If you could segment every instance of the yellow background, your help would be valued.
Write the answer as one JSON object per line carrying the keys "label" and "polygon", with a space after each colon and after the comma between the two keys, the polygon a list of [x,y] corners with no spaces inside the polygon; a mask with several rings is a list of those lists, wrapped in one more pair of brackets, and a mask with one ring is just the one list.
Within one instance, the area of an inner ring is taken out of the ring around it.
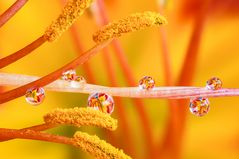
{"label": "yellow background", "polygon": [[[209,114],[201,118],[191,115],[189,110],[183,143],[183,147],[182,158],[189,159],[197,159],[222,158],[239,159],[239,129],[238,118],[239,107],[238,105],[239,97],[225,97],[223,98],[214,98],[210,99],[211,107]],[[238,62],[239,56],[238,52],[239,22],[237,15],[232,15],[222,12],[221,14],[212,16],[208,18],[202,37],[202,41],[193,86],[204,86],[206,80],[213,76],[217,76],[221,78],[223,82],[223,87],[239,87],[238,78],[239,71]],[[0,30],[0,56],[4,57],[20,49],[34,40],[43,34],[45,29],[51,22],[61,12],[61,5],[58,0],[30,1],[5,25]],[[151,28],[147,30],[125,35],[120,40],[125,51],[131,68],[136,79],[140,79],[143,75],[151,75],[156,81],[157,86],[162,86],[165,84],[163,71],[161,46],[160,41],[160,33],[158,28]],[[87,102],[87,95],[68,93],[46,92],[46,97],[44,102],[38,106],[32,106],[25,102],[24,96],[4,104],[0,105],[0,128],[22,128],[42,123],[42,116],[50,110],[57,107],[72,107],[76,106],[85,107]],[[46,43],[28,56],[1,70],[3,72],[42,76],[53,71],[77,56],[69,31],[68,30],[57,42],[51,43]],[[26,159],[31,158],[38,159],[47,158],[52,159],[81,158],[82,155],[86,158],[91,158],[82,151],[72,147],[58,144],[37,141],[23,140],[18,139],[0,143],[0,159],[4,158],[13,159],[22,158]],[[191,20],[181,17],[179,7],[183,2],[176,2],[172,0],[166,5],[165,15],[170,23],[165,27],[167,31],[170,54],[173,68],[173,77],[176,82],[178,76],[189,41],[192,29],[192,25]],[[127,0],[106,0],[107,11],[111,20],[120,18],[132,13],[148,10],[157,11],[157,2],[152,0],[129,1]],[[151,127],[153,129],[155,141],[161,141],[164,134],[166,121],[168,116],[168,109],[166,100],[152,99],[146,99],[145,102],[147,113],[150,117]],[[86,50],[94,45],[92,34],[98,29],[93,19],[88,12],[81,17],[77,22],[82,42]],[[138,125],[139,121],[134,108],[135,107],[129,99],[125,98],[124,102],[129,120],[135,134],[134,139],[138,155],[142,157],[144,154],[144,147],[141,139],[142,135],[141,129]],[[93,70],[98,85],[109,85],[102,54],[101,53],[90,59],[89,63]],[[125,78],[122,73],[119,65],[113,53],[111,57],[114,62],[115,69],[120,86],[126,86]],[[71,136],[75,130],[74,128],[62,127],[48,132],[62,135]],[[15,1],[11,0],[0,1],[0,12],[3,12]],[[82,128],[81,130],[97,134],[102,138],[106,138],[100,130],[88,129]],[[127,137],[117,131],[119,142]],[[84,75],[84,72],[80,66],[77,73]],[[113,117],[117,118],[114,112]]]}

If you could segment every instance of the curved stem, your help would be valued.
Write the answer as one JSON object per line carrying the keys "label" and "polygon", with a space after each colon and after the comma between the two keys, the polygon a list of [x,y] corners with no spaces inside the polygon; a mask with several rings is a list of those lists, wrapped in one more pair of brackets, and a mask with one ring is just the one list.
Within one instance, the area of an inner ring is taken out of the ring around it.
{"label": "curved stem", "polygon": [[[83,93],[90,94],[96,92],[104,92],[112,95],[113,96],[123,97],[136,98],[150,98],[173,99],[186,99],[196,97],[218,97],[235,96],[239,96],[239,89],[234,88],[225,88],[217,90],[209,90],[205,87],[192,87],[188,86],[166,87],[156,87],[151,90],[142,90],[137,87],[109,87],[89,84],[77,82],[70,82],[62,80],[57,80],[44,87],[45,89],[50,91],[65,92]],[[26,83],[31,83],[39,80],[43,79],[35,76],[17,75],[4,73],[0,73],[0,85],[5,86],[19,86]]]}
{"label": "curved stem", "polygon": [[[128,149],[130,154],[135,154],[135,152],[134,148],[132,144],[133,143],[132,138],[132,134],[130,133],[129,126],[126,115],[125,109],[123,106],[122,100],[120,98],[116,98],[118,99],[115,99],[115,102],[118,106],[117,112],[118,114],[119,120],[123,122],[120,122],[124,131],[125,135],[128,136],[127,144],[124,145],[126,145]],[[110,53],[108,49],[106,48],[104,49],[103,50],[103,63],[106,64],[106,68],[108,77],[110,82],[112,86],[117,86],[117,82],[115,73],[114,72],[111,60],[109,59]],[[75,44],[76,49],[79,53],[83,51],[83,47],[78,33],[76,25],[73,25],[71,29],[71,33],[73,40],[73,41]],[[83,66],[83,68],[85,71],[87,77],[87,81],[88,81],[91,83],[96,83],[96,80],[94,76],[91,68],[89,64],[87,63],[86,62]],[[109,136],[109,139],[111,140],[111,144],[114,140],[115,142],[115,136],[112,132],[106,131],[106,136]]]}
{"label": "curved stem", "polygon": [[72,139],[72,138],[65,137],[56,135],[49,134],[42,132],[40,132],[32,130],[26,129],[28,130],[20,130],[10,129],[0,128],[0,140],[4,139],[5,138],[15,138],[26,139],[37,140],[50,142],[66,144],[71,145],[75,144],[74,143]]}
{"label": "curved stem", "polygon": [[[160,41],[162,56],[162,61],[164,73],[165,83],[168,86],[172,86],[173,84],[173,80],[172,65],[172,61],[170,55],[168,44],[168,38],[167,33],[165,28],[159,28],[160,32],[160,40],[162,41]],[[160,2],[158,0],[158,8],[159,12],[163,13],[164,12],[164,8]]]}
{"label": "curved stem", "polygon": [[162,56],[163,67],[164,71],[165,79],[165,83],[168,87],[169,86],[173,85],[172,68],[171,69],[172,65],[171,63],[172,63],[170,59],[171,59],[170,57],[167,41],[167,37],[165,28],[160,28],[161,37]]}
{"label": "curved stem", "polygon": [[[71,31],[71,35],[73,42],[75,46],[75,48],[79,56],[83,51],[84,50],[83,48],[83,44],[82,46],[80,38],[79,36],[78,29],[76,25],[73,25],[71,29],[70,29]],[[90,63],[86,63],[82,66],[87,77],[87,81],[89,81],[91,83],[96,83],[96,79],[93,73],[92,69],[89,64]]]}
{"label": "curved stem", "polygon": [[27,89],[34,87],[42,87],[56,80],[61,76],[64,71],[71,69],[73,69],[78,66],[82,64],[88,60],[100,50],[106,46],[110,41],[107,41],[103,43],[95,46],[86,52],[69,63],[55,71],[37,80],[22,86],[17,88],[0,94],[0,104],[14,99],[24,95],[26,93]]}
{"label": "curved stem", "polygon": [[17,0],[13,5],[8,8],[5,12],[0,15],[0,27],[1,27],[11,18],[26,4],[27,1],[28,3],[28,0]]}
{"label": "curved stem", "polygon": [[[178,118],[177,120],[178,115],[177,113],[179,108],[177,105],[177,101],[173,100],[169,100],[168,102],[169,110],[169,114],[168,119],[166,125],[166,129],[162,142],[159,142],[159,146],[158,157],[161,158],[165,158],[165,154],[166,156],[168,152],[170,147],[174,147],[170,143],[177,142],[178,138],[174,136],[174,131],[178,124]],[[164,70],[165,84],[168,86],[172,86],[174,81],[173,82],[172,66],[172,62],[170,59],[170,54],[169,52],[167,36],[165,28],[160,28],[161,43],[162,57],[163,68]],[[159,11],[162,12],[164,11],[162,4],[158,4]],[[169,152],[172,153],[172,152],[173,151]]]}
{"label": "curved stem", "polygon": [[[202,35],[206,20],[207,10],[208,12],[209,2],[208,4],[204,4],[205,8],[200,12],[196,15],[194,23],[193,30],[186,54],[181,71],[177,85],[188,85],[186,86],[192,85],[194,74],[195,76],[195,71],[197,64],[198,60],[199,49]],[[176,138],[178,139],[174,141],[168,146],[173,148],[169,148],[172,149],[175,153],[173,154],[173,158],[180,158],[181,156],[182,143],[183,139],[186,122],[186,116],[187,110],[186,112],[187,101],[185,100],[181,100],[177,101],[176,106],[181,106],[181,109],[177,109],[176,112],[178,114],[176,120],[181,121],[176,123],[173,136],[174,140]]]}
{"label": "curved stem", "polygon": [[[57,125],[48,124],[44,123],[44,124],[37,125],[25,128],[19,130],[26,130],[41,131],[46,130],[52,128],[56,126]],[[15,138],[10,137],[8,138],[2,138],[1,137],[0,142],[10,140]]]}
{"label": "curved stem", "polygon": [[197,63],[197,57],[198,57],[200,41],[202,33],[204,20],[203,21],[201,17],[200,19],[197,19],[194,25],[193,33],[192,34],[186,56],[184,60],[183,65],[179,78],[177,85],[191,85],[194,76]]}
{"label": "curved stem", "polygon": [[[75,48],[79,56],[83,51],[84,50],[81,39],[79,35],[78,29],[76,24],[74,25],[73,25],[71,29],[70,28],[72,40],[75,46]],[[87,81],[94,84],[95,82],[96,84],[96,77],[95,77],[91,67],[89,63],[86,62],[87,63],[83,64],[83,67],[82,65],[84,71],[86,75]],[[103,131],[105,132],[105,136],[107,136],[111,143],[115,143],[116,139],[115,134],[112,133],[114,132],[108,131]]]}
{"label": "curved stem", "polygon": [[8,65],[20,59],[29,54],[34,50],[39,47],[44,43],[46,42],[46,39],[44,35],[40,37],[34,41],[30,44],[26,46],[20,50],[10,55],[8,55],[8,56],[1,59],[0,60],[0,69],[7,66]]}
{"label": "curved stem", "polygon": [[[133,102],[136,106],[137,113],[139,114],[139,117],[141,121],[140,123],[141,123],[143,130],[144,138],[146,142],[147,145],[146,146],[147,152],[145,153],[151,157],[148,158],[155,158],[155,148],[153,140],[153,135],[149,120],[149,118],[147,115],[145,110],[145,106],[142,100],[140,99],[133,99]],[[113,48],[121,67],[126,78],[127,83],[131,86],[135,86],[136,84],[133,74],[129,65],[126,56],[125,58],[125,54],[118,40],[113,40],[112,44]],[[99,11],[98,15],[99,13],[100,20],[99,20],[102,24],[100,25],[104,25],[108,23],[109,21],[108,15],[107,15],[105,7],[104,2],[103,0],[96,0]]]}
{"label": "curved stem", "polygon": [[[133,99],[134,106],[135,105],[136,105],[135,109],[139,115],[140,122],[142,126],[143,130],[144,137],[147,145],[148,152],[146,153],[149,157],[150,158],[155,158],[156,153],[153,138],[153,133],[150,125],[149,118],[147,114],[145,109],[145,105],[141,99]],[[119,61],[121,67],[126,78],[126,82],[131,86],[133,86],[137,85],[136,80],[135,80],[131,69],[125,56],[125,54],[118,40],[114,40],[112,43],[113,48]]]}
{"label": "curved stem", "polygon": [[[131,132],[129,122],[128,122],[126,114],[127,114],[125,107],[123,106],[123,102],[121,98],[117,98],[114,100],[116,104],[118,109],[117,110],[118,116],[120,121],[122,121],[120,126],[122,127],[123,133],[127,136],[127,140],[125,140],[125,143],[126,149],[125,149],[134,159],[136,155],[136,151],[135,148],[133,144],[133,136]],[[110,58],[110,53],[108,48],[105,48],[101,51],[103,51],[103,57],[104,63],[106,67],[107,75],[111,86],[116,87],[118,86],[116,74],[114,70],[112,61]]]}

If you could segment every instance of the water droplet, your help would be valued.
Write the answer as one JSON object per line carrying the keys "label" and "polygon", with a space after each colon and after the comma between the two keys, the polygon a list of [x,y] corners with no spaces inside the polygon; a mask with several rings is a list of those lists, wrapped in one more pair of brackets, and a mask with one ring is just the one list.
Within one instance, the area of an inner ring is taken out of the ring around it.
{"label": "water droplet", "polygon": [[200,117],[205,115],[209,112],[210,106],[210,104],[208,98],[200,97],[196,97],[198,98],[194,98],[190,99],[190,109],[191,113],[195,115]]}
{"label": "water droplet", "polygon": [[75,80],[76,76],[76,71],[74,70],[68,70],[64,72],[63,71],[61,78],[62,79],[68,81],[70,81]]}
{"label": "water droplet", "polygon": [[210,79],[209,79],[206,84],[206,88],[210,90],[217,90],[222,88],[222,82],[219,78],[215,77],[214,77]]}
{"label": "water droplet", "polygon": [[43,88],[41,87],[37,88],[32,88],[28,89],[26,93],[25,98],[28,103],[32,105],[38,105],[42,103],[45,97],[45,92]]}
{"label": "water droplet", "polygon": [[140,89],[144,89],[148,90],[154,88],[155,84],[155,82],[153,78],[149,76],[144,76],[139,82],[139,87]]}
{"label": "water droplet", "polygon": [[88,107],[90,107],[96,110],[99,110],[105,113],[111,114],[113,112],[114,108],[114,102],[113,98],[109,95],[105,93],[94,93],[90,95],[88,99]]}

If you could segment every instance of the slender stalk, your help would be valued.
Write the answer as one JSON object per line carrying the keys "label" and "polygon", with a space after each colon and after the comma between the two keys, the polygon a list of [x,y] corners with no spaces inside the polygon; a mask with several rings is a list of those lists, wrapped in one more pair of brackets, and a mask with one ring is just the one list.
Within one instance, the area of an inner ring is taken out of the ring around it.
{"label": "slender stalk", "polygon": [[44,35],[40,37],[34,41],[30,44],[26,46],[20,50],[10,55],[8,55],[8,56],[1,59],[0,60],[0,69],[7,66],[8,65],[18,60],[31,53],[31,52],[39,47],[47,41]]}
{"label": "slender stalk", "polygon": [[[132,99],[136,109],[139,115],[140,122],[142,126],[143,130],[144,138],[146,142],[147,146],[146,145],[148,151],[145,153],[151,156],[148,158],[155,158],[155,154],[156,154],[155,148],[153,140],[153,135],[148,116],[145,109],[145,105],[141,99]],[[122,69],[127,82],[130,86],[134,86],[138,84],[134,81],[136,81],[133,76],[133,74],[129,65],[119,41],[114,40],[112,43],[114,49],[117,57],[119,61],[120,65]]]}
{"label": "slender stalk", "polygon": [[20,130],[10,129],[0,128],[0,140],[7,138],[15,138],[26,139],[37,140],[50,142],[66,144],[71,145],[75,144],[74,143],[72,139],[72,138],[65,137],[56,135],[49,134],[42,132],[40,132],[32,130],[26,129],[28,130]]}
{"label": "slender stalk", "polygon": [[[44,123],[44,124],[37,125],[25,128],[19,130],[27,130],[40,131],[47,130],[51,128],[55,127],[55,125],[49,124]],[[6,138],[2,139],[1,137],[0,142],[10,140],[15,138],[11,137],[8,137],[10,138]]]}
{"label": "slender stalk", "polygon": [[186,56],[184,60],[182,69],[180,74],[179,77],[178,85],[191,85],[194,76],[197,63],[198,62],[197,59],[199,53],[198,49],[199,50],[200,41],[203,29],[204,23],[204,18],[197,18],[196,20],[190,41],[189,46],[187,51]]}
{"label": "slender stalk", "polygon": [[113,40],[112,45],[112,46],[115,51],[117,57],[119,61],[120,65],[122,68],[124,74],[126,78],[127,83],[131,86],[133,86],[137,85],[136,81],[134,77],[131,69],[128,63],[128,61],[126,57],[123,49],[120,44],[118,40]]}
{"label": "slender stalk", "polygon": [[[173,100],[168,100],[169,108],[169,113],[168,120],[166,124],[166,130],[162,142],[159,142],[160,148],[158,152],[158,157],[161,158],[165,158],[165,154],[166,156],[168,152],[170,147],[172,147],[173,146],[168,143],[171,143],[176,142],[178,139],[174,133],[173,129],[174,130],[175,130],[178,124],[178,119],[177,121],[178,113],[177,115],[179,107],[177,105],[177,101]],[[172,63],[169,52],[167,36],[165,28],[160,28],[161,45],[162,55],[162,59],[163,67],[164,71],[165,83],[167,86],[172,86],[174,81],[173,80],[172,67]],[[162,12],[164,11],[162,4],[158,4],[159,11]]]}
{"label": "slender stalk", "polygon": [[24,95],[26,93],[27,89],[34,87],[42,87],[52,82],[60,77],[64,71],[71,69],[73,69],[78,66],[84,63],[97,53],[100,50],[106,46],[106,45],[111,42],[109,41],[104,42],[104,43],[96,45],[92,48],[69,63],[67,64],[55,71],[37,80],[22,86],[17,88],[0,94],[0,104],[14,99]]}
{"label": "slender stalk", "polygon": [[[209,5],[209,4],[210,3],[206,4],[204,9],[196,15],[194,23],[193,30],[189,44],[188,49],[186,54],[181,72],[179,76],[179,79],[177,85],[192,85],[194,74],[195,76],[195,72],[196,66],[198,61],[197,60],[199,52],[199,48],[202,34],[204,26],[206,21],[206,17]],[[181,158],[181,153],[182,145],[184,130],[186,123],[186,117],[187,107],[186,107],[188,102],[185,100],[179,100],[177,104],[179,106],[181,106],[181,109],[178,109],[177,112],[178,115],[177,118],[180,122],[177,123],[177,127],[174,130],[175,133],[173,137],[178,139],[174,142],[171,143],[172,148],[175,153],[173,154],[173,158]]]}
{"label": "slender stalk", "polygon": [[113,65],[112,61],[110,57],[110,52],[108,48],[105,48],[102,50],[103,54],[103,58],[107,74],[108,79],[109,77],[110,84],[111,86],[116,87],[118,84],[116,75]]}
{"label": "slender stalk", "polygon": [[[133,144],[133,136],[131,132],[129,122],[128,122],[126,114],[127,114],[126,111],[125,107],[123,107],[123,103],[121,98],[117,98],[114,100],[116,104],[118,109],[117,108],[118,115],[121,125],[123,132],[125,135],[123,136],[127,136],[127,140],[125,140],[125,144],[124,144],[126,148],[125,150],[128,151],[128,155],[129,154],[134,158],[135,158],[136,152],[135,148]],[[110,53],[108,48],[104,48],[103,51],[103,58],[107,73],[108,78],[111,86],[116,87],[118,86],[116,74],[114,70],[112,61],[110,58]]]}
{"label": "slender stalk", "polygon": [[58,39],[78,18],[82,15],[85,10],[85,9],[89,7],[92,1],[90,0],[83,1],[79,0],[80,1],[75,0],[77,1],[68,1],[64,7],[61,13],[56,20],[53,21],[47,28],[44,34],[39,38],[27,46],[13,54],[8,56],[7,57],[0,60],[0,68],[4,67],[27,55],[37,48],[45,42],[47,41],[52,42]]}
{"label": "slender stalk", "polygon": [[[171,86],[165,87],[156,87],[151,90],[142,90],[137,87],[109,87],[89,84],[83,83],[74,82],[70,82],[62,80],[56,80],[50,84],[45,86],[45,89],[51,91],[63,92],[80,93],[90,94],[96,92],[104,92],[112,95],[113,96],[123,97],[136,98],[150,98],[173,99],[186,99],[196,97],[220,97],[235,96],[239,96],[239,88],[225,88],[217,90],[209,90],[205,87],[199,87],[181,86],[169,87]],[[34,76],[17,75],[4,73],[0,73],[0,86],[19,86],[36,81],[43,78],[41,78]]]}
{"label": "slender stalk", "polygon": [[[130,154],[135,154],[135,152],[132,147],[132,143],[133,143],[131,138],[132,138],[130,134],[129,127],[125,113],[124,107],[122,107],[122,103],[121,99],[116,99],[115,101],[118,106],[119,120],[122,121],[122,125],[125,135],[128,136],[127,145],[129,148]],[[109,51],[108,53],[107,49],[103,49],[103,54],[104,58],[103,59],[107,69],[108,77],[110,80],[110,84],[111,82],[112,86],[116,86],[116,77],[114,73],[114,70],[112,70],[112,66],[111,61],[108,59],[109,55]],[[76,25],[74,25],[71,30],[73,41],[75,44],[77,52],[79,52],[79,53],[83,51],[83,47],[80,40],[79,34],[77,30]],[[94,77],[91,69],[89,64],[85,63],[83,66],[83,68],[85,71],[87,77],[87,81],[91,83],[96,83],[95,77]],[[110,137],[109,139],[113,141],[113,138],[115,138],[112,132],[106,132]]]}
{"label": "slender stalk", "polygon": [[28,0],[17,0],[13,5],[8,8],[5,12],[0,15],[0,27],[1,27],[10,19],[26,4],[27,1],[28,3]]}
{"label": "slender stalk", "polygon": [[[83,51],[84,49],[83,50],[83,46],[80,39],[78,31],[77,31],[78,29],[76,25],[73,25],[71,29],[70,28],[71,34],[71,36],[76,50],[79,56]],[[96,83],[96,79],[93,73],[92,68],[91,68],[89,63],[86,62],[83,66],[82,66],[87,78],[87,82],[88,81],[91,83]]]}
{"label": "slender stalk", "polygon": [[[149,119],[147,115],[145,110],[145,106],[142,100],[140,99],[133,99],[133,103],[136,105],[136,109],[139,115],[141,122],[140,122],[142,126],[144,135],[144,138],[147,144],[146,146],[147,152],[145,153],[151,157],[149,158],[155,158],[155,156],[156,152],[154,147],[152,128],[151,130]],[[118,59],[121,67],[126,78],[127,82],[130,86],[135,86],[136,84],[133,74],[130,67],[129,66],[127,59],[125,56],[125,54],[118,40],[113,40],[112,45]],[[107,24],[109,21],[108,15],[107,15],[105,7],[104,2],[103,0],[98,0],[96,1],[99,9],[100,20],[102,23],[103,24]]]}
{"label": "slender stalk", "polygon": [[167,86],[171,86],[173,85],[172,68],[171,60],[168,46],[167,41],[167,37],[165,28],[160,28],[161,43],[162,51],[162,59],[164,71],[165,83]]}
{"label": "slender stalk", "polygon": [[[70,30],[71,30],[71,36],[77,52],[79,56],[83,51],[83,47],[80,36],[79,35],[78,28],[77,30],[77,25],[73,25]],[[87,81],[94,84],[95,82],[96,84],[96,78],[93,73],[92,69],[89,63],[86,62],[83,66],[83,69],[86,75],[87,79]],[[115,146],[117,142],[116,141],[116,137],[114,133],[113,135],[113,132],[105,130],[104,132],[106,137],[107,136],[111,143],[113,143]]]}
{"label": "slender stalk", "polygon": [[42,124],[41,124],[29,127],[21,129],[22,130],[27,130],[28,129],[36,131],[42,131],[50,129],[55,127],[56,125],[44,123]]}

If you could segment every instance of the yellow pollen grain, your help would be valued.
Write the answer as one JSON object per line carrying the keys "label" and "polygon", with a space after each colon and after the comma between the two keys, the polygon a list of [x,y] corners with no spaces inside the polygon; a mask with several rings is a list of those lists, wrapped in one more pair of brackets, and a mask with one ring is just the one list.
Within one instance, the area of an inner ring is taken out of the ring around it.
{"label": "yellow pollen grain", "polygon": [[73,139],[75,144],[73,145],[75,146],[82,149],[98,159],[131,159],[131,157],[130,157],[123,152],[123,150],[120,150],[105,142],[104,140],[100,140],[97,136],[92,136],[82,132],[76,132]]}
{"label": "yellow pollen grain", "polygon": [[92,2],[92,0],[69,0],[65,6],[64,7],[61,14],[59,15],[57,19],[52,22],[50,26],[46,29],[45,34],[44,34],[47,40],[50,42],[54,41],[60,37],[77,19],[82,15],[86,8],[88,8]]}
{"label": "yellow pollen grain", "polygon": [[114,38],[120,37],[123,33],[127,33],[136,31],[148,28],[148,27],[164,25],[165,24],[167,24],[167,20],[161,15],[159,13],[147,11],[146,12],[140,13],[136,13],[128,16],[123,19],[121,19],[117,21],[112,22],[104,26],[99,30],[93,34],[93,39],[96,43],[100,43],[108,40]]}
{"label": "yellow pollen grain", "polygon": [[71,125],[79,127],[84,126],[95,126],[103,128],[110,130],[115,130],[117,127],[117,120],[112,118],[108,114],[95,110],[91,108],[80,108],[76,107],[74,108],[68,109],[64,109],[58,108],[50,112],[44,116],[44,120],[46,124],[61,125]]}

